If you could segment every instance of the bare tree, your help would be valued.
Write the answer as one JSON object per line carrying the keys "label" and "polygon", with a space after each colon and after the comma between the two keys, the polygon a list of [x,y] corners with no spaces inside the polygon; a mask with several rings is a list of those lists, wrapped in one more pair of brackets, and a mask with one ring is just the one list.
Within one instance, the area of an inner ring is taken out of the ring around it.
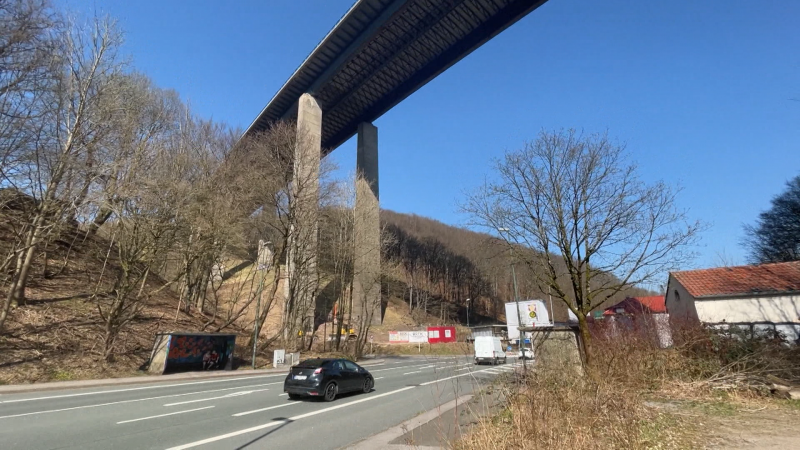
{"label": "bare tree", "polygon": [[677,267],[693,255],[689,248],[695,243],[701,224],[688,222],[684,213],[675,208],[675,191],[661,181],[649,185],[636,176],[636,166],[627,162],[624,146],[613,143],[606,135],[583,135],[573,130],[542,132],[535,141],[526,143],[521,150],[507,152],[504,158],[495,162],[496,181],[488,181],[466,199],[463,210],[471,216],[472,224],[500,235],[519,262],[530,267],[535,283],[542,292],[549,291],[577,316],[588,362],[590,337],[586,316],[596,307],[613,295],[632,286],[651,282]]}
{"label": "bare tree", "polygon": [[94,159],[94,152],[109,130],[107,99],[117,94],[115,78],[123,68],[117,57],[117,50],[121,42],[121,36],[110,19],[96,19],[89,27],[72,26],[59,36],[60,47],[56,48],[53,81],[45,92],[43,101],[47,106],[37,118],[34,136],[20,158],[12,177],[5,177],[13,182],[17,189],[35,199],[35,207],[30,210],[25,221],[27,225],[19,252],[15,255],[12,274],[0,321],[1,325],[9,306],[24,303],[26,287],[32,263],[38,247],[74,212],[76,199],[84,189],[87,171],[91,170]]}
{"label": "bare tree", "polygon": [[[275,246],[274,282],[267,291],[267,301],[260,313],[258,320],[262,326],[279,296],[283,303],[280,308],[283,314],[282,331],[287,347],[299,348],[304,338],[313,328],[313,311],[319,283],[316,251],[310,250],[317,239],[318,229],[316,209],[328,194],[325,181],[334,167],[330,161],[323,160],[318,171],[304,171],[296,169],[295,158],[298,146],[307,145],[293,124],[278,122],[265,132],[242,139],[232,154],[225,170],[233,171],[229,179],[235,179],[243,195],[249,199],[250,211],[256,211],[260,225],[261,238],[268,238]],[[298,274],[313,274],[310,276],[295,276]],[[277,292],[283,286],[283,292]]]}

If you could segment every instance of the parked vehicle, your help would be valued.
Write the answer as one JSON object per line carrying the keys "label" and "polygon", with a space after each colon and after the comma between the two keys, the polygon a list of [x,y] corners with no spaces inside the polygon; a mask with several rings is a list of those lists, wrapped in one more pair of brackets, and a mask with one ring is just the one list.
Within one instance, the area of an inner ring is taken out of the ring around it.
{"label": "parked vehicle", "polygon": [[333,401],[338,394],[350,392],[360,392],[367,393],[371,391],[374,386],[374,378],[367,370],[355,363],[346,359],[308,359],[292,367],[284,382],[284,392],[288,394],[290,399],[298,399],[304,396],[320,397],[327,401]]}
{"label": "parked vehicle", "polygon": [[532,349],[523,347],[518,353],[518,358],[523,359],[534,359],[534,354]]}
{"label": "parked vehicle", "polygon": [[499,337],[493,336],[477,336],[474,341],[475,357],[475,364],[479,364],[483,362],[488,362],[492,364],[497,364],[501,361],[506,364],[506,355]]}

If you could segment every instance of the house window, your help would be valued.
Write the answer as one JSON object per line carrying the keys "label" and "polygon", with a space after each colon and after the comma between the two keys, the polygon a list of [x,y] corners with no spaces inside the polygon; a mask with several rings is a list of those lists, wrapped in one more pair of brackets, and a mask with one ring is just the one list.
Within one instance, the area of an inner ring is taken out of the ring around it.
{"label": "house window", "polygon": [[677,290],[674,290],[674,297],[676,301],[680,301],[680,295]]}

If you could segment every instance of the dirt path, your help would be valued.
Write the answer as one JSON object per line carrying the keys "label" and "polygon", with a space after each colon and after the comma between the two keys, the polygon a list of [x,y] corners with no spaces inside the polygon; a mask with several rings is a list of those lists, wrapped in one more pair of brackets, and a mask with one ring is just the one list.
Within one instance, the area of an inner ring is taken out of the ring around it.
{"label": "dirt path", "polygon": [[740,410],[730,417],[716,417],[709,421],[708,426],[713,430],[709,437],[709,449],[800,449],[800,409],[795,409],[772,407],[767,407],[759,410]]}

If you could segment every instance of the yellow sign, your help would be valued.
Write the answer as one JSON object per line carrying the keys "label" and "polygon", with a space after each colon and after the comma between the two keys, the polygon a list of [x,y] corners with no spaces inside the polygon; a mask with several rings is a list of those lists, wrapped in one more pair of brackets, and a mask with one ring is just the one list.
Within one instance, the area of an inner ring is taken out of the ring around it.
{"label": "yellow sign", "polygon": [[535,319],[536,317],[536,308],[534,304],[533,303],[528,305],[529,312],[529,316],[531,319]]}

